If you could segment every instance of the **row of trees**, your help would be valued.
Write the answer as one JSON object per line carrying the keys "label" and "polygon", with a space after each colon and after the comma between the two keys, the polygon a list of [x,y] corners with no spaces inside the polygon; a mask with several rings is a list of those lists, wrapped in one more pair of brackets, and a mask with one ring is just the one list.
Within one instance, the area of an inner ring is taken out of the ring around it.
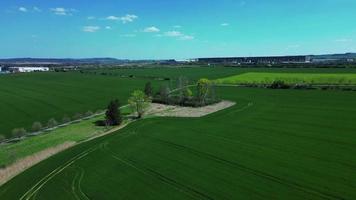
{"label": "row of trees", "polygon": [[[92,111],[88,111],[83,114],[79,113],[74,114],[72,118],[66,115],[62,118],[61,122],[59,122],[54,118],[49,119],[45,125],[38,121],[34,122],[31,127],[30,132],[37,132],[41,131],[45,129],[53,128],[59,125],[60,124],[65,124],[70,122],[73,120],[78,120],[87,117],[92,116],[94,113]],[[12,130],[12,136],[16,138],[18,138],[24,136],[28,133],[30,133],[24,128],[16,128]],[[99,110],[95,113],[100,113],[103,112]],[[2,138],[0,135],[0,142],[4,135]]]}

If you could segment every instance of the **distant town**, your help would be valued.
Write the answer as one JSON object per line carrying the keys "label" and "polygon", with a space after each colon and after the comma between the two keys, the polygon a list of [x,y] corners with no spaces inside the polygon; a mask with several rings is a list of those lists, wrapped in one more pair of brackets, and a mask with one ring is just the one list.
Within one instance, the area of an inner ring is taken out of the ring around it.
{"label": "distant town", "polygon": [[45,72],[53,70],[66,71],[78,70],[79,68],[94,67],[115,67],[136,66],[163,65],[169,66],[190,65],[205,65],[212,66],[210,65],[240,66],[250,67],[264,65],[262,66],[289,67],[298,67],[298,64],[303,64],[302,67],[326,67],[330,66],[335,67],[354,67],[356,63],[356,53],[346,53],[344,54],[309,55],[281,56],[271,56],[249,57],[222,57],[200,58],[196,58],[184,60],[177,60],[173,59],[165,60],[123,60],[112,58],[100,58],[78,59],[52,59],[28,58],[0,59],[0,73],[16,73],[39,72]]}

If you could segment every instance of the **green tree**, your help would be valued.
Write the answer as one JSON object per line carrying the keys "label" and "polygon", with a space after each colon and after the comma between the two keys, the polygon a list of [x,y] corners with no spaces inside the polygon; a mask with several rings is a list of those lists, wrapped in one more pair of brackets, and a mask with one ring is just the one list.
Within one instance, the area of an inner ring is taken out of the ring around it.
{"label": "green tree", "polygon": [[51,118],[47,123],[47,127],[50,128],[56,127],[58,124],[58,122],[53,118]]}
{"label": "green tree", "polygon": [[160,88],[159,94],[162,102],[167,104],[169,103],[170,95],[171,92],[169,87],[166,85],[162,86]]}
{"label": "green tree", "polygon": [[120,105],[119,101],[116,99],[117,100],[112,100],[109,104],[107,108],[106,115],[106,124],[110,126],[113,126],[118,125],[122,123],[122,117],[120,109],[119,110]]}
{"label": "green tree", "polygon": [[4,141],[5,141],[6,137],[4,135],[0,134],[0,143]]}
{"label": "green tree", "polygon": [[201,105],[205,105],[205,103],[207,96],[209,92],[209,89],[211,84],[210,80],[203,78],[204,79],[200,79],[197,83],[197,96],[198,100]]}
{"label": "green tree", "polygon": [[27,131],[23,128],[16,128],[12,130],[12,136],[13,136],[18,138],[23,136],[26,135]]}
{"label": "green tree", "polygon": [[71,121],[70,117],[69,117],[65,115],[62,119],[62,123],[65,123],[63,124],[68,123]]}
{"label": "green tree", "polygon": [[193,95],[192,91],[187,87],[183,89],[183,101],[185,102],[190,99]]}
{"label": "green tree", "polygon": [[144,92],[146,96],[151,97],[153,96],[153,90],[151,82],[147,82],[144,89]]}
{"label": "green tree", "polygon": [[138,117],[137,115],[138,118],[142,118],[143,115],[151,102],[151,99],[147,96],[146,96],[144,92],[139,90],[137,90],[132,93],[130,98],[129,98],[128,102],[133,111],[137,113]]}
{"label": "green tree", "polygon": [[40,131],[43,127],[41,123],[39,122],[34,122],[32,126],[32,131],[36,132]]}

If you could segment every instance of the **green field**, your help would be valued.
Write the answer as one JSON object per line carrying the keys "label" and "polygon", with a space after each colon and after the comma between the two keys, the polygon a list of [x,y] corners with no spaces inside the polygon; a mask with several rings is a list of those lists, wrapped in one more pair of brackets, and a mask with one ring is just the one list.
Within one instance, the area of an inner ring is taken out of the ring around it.
{"label": "green field", "polygon": [[[109,101],[113,98],[118,98],[125,104],[129,94],[135,89],[142,89],[144,85],[147,81],[153,81],[154,85],[170,84],[172,88],[175,87],[174,81],[155,81],[151,78],[163,78],[167,77],[173,80],[181,76],[185,76],[189,78],[192,83],[201,78],[217,79],[249,72],[298,73],[356,73],[356,69],[298,69],[276,68],[243,68],[221,67],[157,67],[155,68],[123,68],[92,70],[86,70],[91,73],[70,72],[64,73],[41,73],[13,74],[0,76],[0,134],[10,138],[12,129],[23,127],[30,131],[33,122],[38,121],[45,125],[49,119],[54,118],[60,122],[65,115],[71,117],[77,113],[84,113],[90,110],[94,112],[99,109],[104,109]],[[131,74],[135,78],[122,78],[121,76],[130,76]],[[102,72],[110,75],[101,75]]]}
{"label": "green field", "polygon": [[93,74],[100,75],[104,74],[108,76],[122,76],[127,77],[132,76],[138,78],[165,78],[176,79],[182,76],[189,78],[193,82],[201,78],[215,79],[227,77],[236,75],[244,73],[252,72],[287,73],[356,73],[356,68],[339,68],[341,69],[335,68],[249,68],[227,67],[214,67],[210,66],[202,67],[156,67],[154,68],[120,68],[106,69],[84,70],[85,72]]}
{"label": "green field", "polygon": [[249,72],[251,73],[246,73],[232,76],[216,80],[217,83],[226,84],[271,84],[275,81],[282,81],[288,84],[301,84],[324,85],[356,85],[356,73],[269,73],[253,72]]}
{"label": "green field", "polygon": [[147,80],[134,80],[122,78],[90,75],[85,75],[77,73],[31,73],[29,74],[17,74],[0,76],[0,134],[10,137],[12,129],[23,127],[30,131],[33,122],[38,121],[45,125],[49,119],[55,118],[59,123],[65,115],[71,117],[77,113],[84,113],[90,110],[94,112],[99,109],[104,109],[111,99],[118,98],[125,105],[130,93],[136,89],[142,89]]}
{"label": "green field", "polygon": [[138,121],[115,133],[80,145],[52,157],[21,174],[0,188],[0,199],[75,199],[222,199],[356,199],[356,148],[356,128],[354,119],[356,118],[356,92],[305,90],[269,90],[265,89],[224,87],[219,89],[221,96],[225,99],[236,101],[237,105],[226,110],[199,119],[179,118],[152,118]]}

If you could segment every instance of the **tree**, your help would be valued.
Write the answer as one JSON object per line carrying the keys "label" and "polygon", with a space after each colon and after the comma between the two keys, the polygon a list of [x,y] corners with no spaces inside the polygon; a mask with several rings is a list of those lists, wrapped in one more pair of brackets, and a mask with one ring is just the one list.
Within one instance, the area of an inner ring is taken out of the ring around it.
{"label": "tree", "polygon": [[119,110],[120,105],[119,101],[116,99],[117,100],[112,100],[109,104],[107,108],[107,110],[105,114],[106,116],[106,124],[110,126],[113,126],[118,125],[122,123],[122,117],[120,109]]}
{"label": "tree", "polygon": [[160,91],[159,94],[162,102],[167,104],[169,103],[170,93],[171,93],[170,88],[166,85],[160,87]]}
{"label": "tree", "polygon": [[178,95],[178,99],[180,103],[184,103],[185,99],[184,92],[186,92],[186,90],[185,90],[188,86],[188,79],[186,77],[182,76],[178,78],[177,83]]}
{"label": "tree", "polygon": [[40,131],[43,127],[41,123],[39,122],[34,122],[32,126],[32,131],[36,132]]}
{"label": "tree", "polygon": [[138,117],[138,118],[142,118],[142,117],[149,105],[151,101],[151,99],[145,95],[145,93],[139,90],[135,90],[137,91],[134,91],[128,101],[129,104],[133,111],[137,113]]}
{"label": "tree", "polygon": [[71,121],[70,117],[69,117],[65,115],[62,119],[62,123],[67,124],[65,123],[69,123]]}
{"label": "tree", "polygon": [[16,128],[12,130],[12,135],[15,137],[19,138],[25,135],[27,132],[24,128]]}
{"label": "tree", "polygon": [[190,99],[193,95],[192,91],[187,87],[183,89],[183,102],[185,102]]}
{"label": "tree", "polygon": [[4,135],[0,134],[0,143],[4,141],[5,141],[6,137]]}
{"label": "tree", "polygon": [[203,105],[205,104],[206,98],[209,92],[209,88],[211,84],[211,83],[208,79],[202,78],[204,79],[200,79],[197,83],[197,97],[200,104]]}
{"label": "tree", "polygon": [[53,118],[51,118],[47,123],[47,127],[50,128],[56,127],[58,124],[58,122]]}
{"label": "tree", "polygon": [[151,82],[147,82],[144,89],[144,92],[146,96],[151,97],[153,96],[153,90]]}

